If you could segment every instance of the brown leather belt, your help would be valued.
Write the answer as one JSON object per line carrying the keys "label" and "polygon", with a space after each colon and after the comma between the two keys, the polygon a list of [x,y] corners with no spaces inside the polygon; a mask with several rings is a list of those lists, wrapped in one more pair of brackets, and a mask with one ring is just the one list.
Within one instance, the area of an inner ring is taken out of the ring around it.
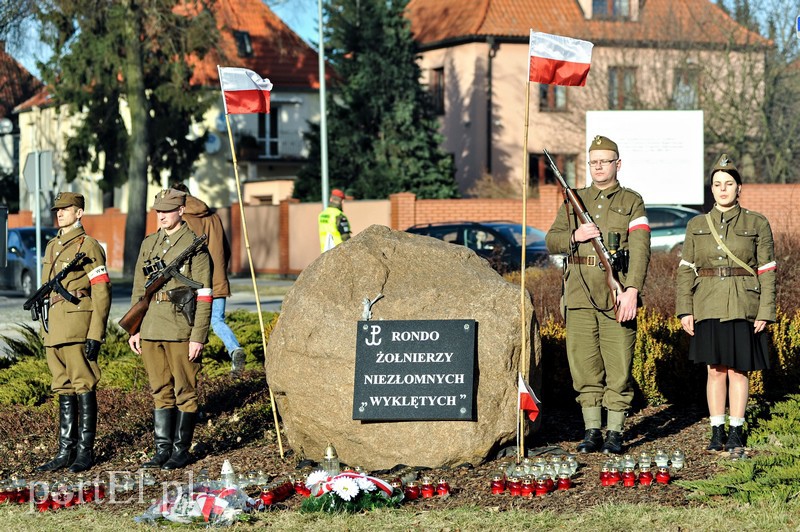
{"label": "brown leather belt", "polygon": [[738,267],[717,267],[715,268],[698,268],[697,272],[698,276],[707,277],[719,277],[742,276],[752,275],[746,269]]}
{"label": "brown leather belt", "polygon": [[163,302],[170,301],[169,297],[167,293],[168,292],[158,292],[153,296],[152,300],[156,302]]}
{"label": "brown leather belt", "polygon": [[572,255],[568,257],[567,262],[570,264],[584,264],[590,266],[597,266],[598,262],[597,257],[593,255],[587,256],[576,256]]}
{"label": "brown leather belt", "polygon": [[[75,297],[79,298],[86,297],[90,296],[90,291],[81,289],[80,290],[68,291],[68,293]],[[52,306],[57,303],[64,300],[65,298],[59,294],[56,293],[49,298],[50,306]]]}

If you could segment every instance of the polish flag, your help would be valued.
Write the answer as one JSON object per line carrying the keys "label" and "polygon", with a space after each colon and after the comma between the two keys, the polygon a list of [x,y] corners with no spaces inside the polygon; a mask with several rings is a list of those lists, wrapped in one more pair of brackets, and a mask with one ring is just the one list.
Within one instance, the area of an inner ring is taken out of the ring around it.
{"label": "polish flag", "polygon": [[273,86],[269,79],[263,79],[257,74],[251,70],[233,67],[218,67],[219,76],[226,114],[270,113],[270,92]]}
{"label": "polish flag", "polygon": [[539,412],[538,406],[539,402],[531,388],[525,381],[521,373],[519,373],[518,388],[519,395],[518,404],[518,409],[528,412],[528,417],[531,421],[535,421],[538,416]]}
{"label": "polish flag", "polygon": [[534,82],[545,84],[572,86],[584,86],[590,67],[593,43],[586,41],[555,35],[538,32],[530,31],[529,59],[529,79]]}

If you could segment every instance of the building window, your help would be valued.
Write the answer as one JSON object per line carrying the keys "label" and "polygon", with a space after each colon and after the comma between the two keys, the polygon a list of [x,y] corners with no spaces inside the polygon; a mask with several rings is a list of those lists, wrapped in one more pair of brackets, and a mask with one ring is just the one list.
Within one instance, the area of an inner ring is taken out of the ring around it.
{"label": "building window", "polygon": [[699,109],[699,78],[700,74],[698,68],[680,68],[675,70],[674,75],[673,104],[674,109],[679,110]]}
{"label": "building window", "polygon": [[635,79],[636,69],[633,67],[611,67],[609,70],[609,92],[608,96],[609,104],[609,109],[624,110],[635,109],[637,105],[636,86]]}
{"label": "building window", "polygon": [[250,36],[249,32],[233,30],[233,36],[235,40],[237,48],[237,55],[240,57],[249,57],[253,56],[253,50]]}
{"label": "building window", "polygon": [[273,104],[268,114],[258,114],[258,131],[257,137],[259,152],[262,157],[275,158],[280,156],[279,143],[279,127],[280,107]]}
{"label": "building window", "polygon": [[625,19],[630,17],[630,0],[592,0],[592,18]]}
{"label": "building window", "polygon": [[565,86],[539,84],[539,111],[564,111],[567,107],[567,92]]}
{"label": "building window", "polygon": [[445,80],[444,67],[432,69],[430,72],[429,90],[435,113],[438,115],[445,115]]}
{"label": "building window", "polygon": [[[546,156],[543,154],[533,153],[529,155],[529,172],[530,186],[535,187],[547,184],[557,184],[558,182]],[[573,188],[576,186],[576,167],[577,155],[571,154],[551,154],[550,155],[569,186]]]}

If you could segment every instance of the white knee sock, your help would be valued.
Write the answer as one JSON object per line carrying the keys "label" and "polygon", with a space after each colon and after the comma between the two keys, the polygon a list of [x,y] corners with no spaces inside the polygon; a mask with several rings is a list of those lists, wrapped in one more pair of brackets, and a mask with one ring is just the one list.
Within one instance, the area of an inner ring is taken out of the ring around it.
{"label": "white knee sock", "polygon": [[732,417],[729,417],[729,424],[731,427],[742,426],[745,420],[744,418],[734,417],[730,416]]}
{"label": "white knee sock", "polygon": [[710,416],[710,424],[712,427],[722,425],[726,424],[725,423],[725,415],[723,414],[724,415]]}

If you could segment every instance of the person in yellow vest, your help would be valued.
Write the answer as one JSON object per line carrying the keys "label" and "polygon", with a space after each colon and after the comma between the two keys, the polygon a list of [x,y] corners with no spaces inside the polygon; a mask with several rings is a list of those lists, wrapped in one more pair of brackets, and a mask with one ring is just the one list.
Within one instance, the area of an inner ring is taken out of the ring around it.
{"label": "person in yellow vest", "polygon": [[318,220],[320,239],[321,251],[324,252],[349,239],[351,235],[351,231],[348,219],[342,212],[342,206],[345,195],[340,189],[333,189],[329,201],[329,206],[319,214]]}
{"label": "person in yellow vest", "polygon": [[70,472],[77,473],[91,468],[94,462],[93,452],[97,419],[96,389],[101,373],[97,361],[101,345],[105,339],[106,326],[111,304],[111,288],[104,250],[95,239],[87,235],[81,223],[85,201],[81,194],[61,191],[56,198],[52,209],[56,214],[59,232],[47,245],[43,259],[42,278],[45,283],[70,263],[79,252],[85,254],[84,258],[69,270],[61,282],[65,292],[51,292],[49,298],[49,330],[42,332],[48,366],[52,375],[51,388],[59,396],[59,451],[52,460],[36,468],[37,471],[54,471],[69,467]]}

